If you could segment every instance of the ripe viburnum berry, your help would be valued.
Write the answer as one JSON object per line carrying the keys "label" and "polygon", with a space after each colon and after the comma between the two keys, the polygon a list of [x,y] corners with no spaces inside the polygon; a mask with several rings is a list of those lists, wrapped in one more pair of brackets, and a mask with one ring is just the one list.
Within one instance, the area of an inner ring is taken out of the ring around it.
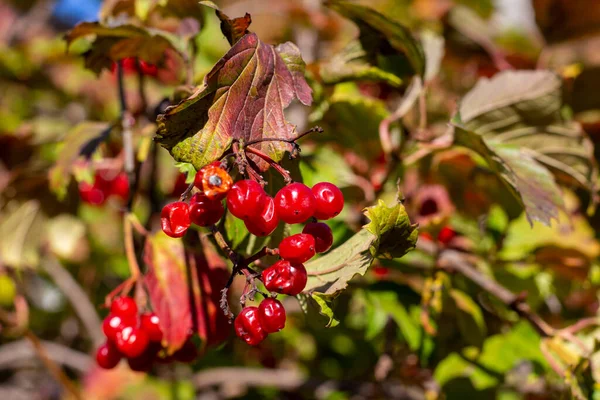
{"label": "ripe viburnum berry", "polygon": [[314,214],[314,217],[320,220],[325,220],[333,218],[342,211],[344,204],[344,198],[340,189],[332,183],[326,182],[321,182],[311,187],[316,200],[316,206]]}
{"label": "ripe viburnum berry", "polygon": [[292,183],[279,190],[274,199],[277,213],[280,219],[289,224],[301,223],[312,217],[315,211],[316,204],[316,200],[314,195],[310,188],[301,183]]}
{"label": "ripe viburnum berry", "polygon": [[121,316],[110,314],[103,320],[102,329],[104,334],[109,341],[116,342],[117,334],[123,330],[126,326],[130,326],[135,324],[135,319],[123,319]]}
{"label": "ripe viburnum berry", "polygon": [[146,331],[134,326],[127,326],[122,331],[117,334],[116,344],[119,351],[130,358],[140,356],[146,349],[149,343],[149,338]]}
{"label": "ripe viburnum berry", "polygon": [[453,229],[448,226],[444,226],[440,231],[437,237],[437,239],[441,244],[446,245],[455,238],[457,234],[456,233]]}
{"label": "ripe viburnum berry", "polygon": [[255,346],[262,342],[268,335],[261,325],[258,318],[259,310],[257,307],[245,307],[236,318],[234,322],[234,328],[237,336],[250,345]]}
{"label": "ripe viburnum berry", "polygon": [[316,246],[315,247],[317,253],[322,253],[330,249],[333,243],[333,235],[331,229],[327,224],[320,222],[314,223],[309,223],[304,227],[302,232],[310,235],[314,237]]}
{"label": "ripe viburnum berry", "polygon": [[99,366],[104,369],[111,369],[117,366],[121,359],[122,355],[112,342],[107,342],[99,347],[96,354],[96,361]]}
{"label": "ripe viburnum berry", "polygon": [[264,285],[269,291],[294,296],[302,292],[306,285],[307,281],[307,272],[303,264],[297,263],[292,263],[286,260],[279,260],[262,272],[262,280]]}
{"label": "ripe viburnum berry", "polygon": [[155,313],[151,312],[147,312],[140,316],[140,327],[146,332],[148,336],[150,341],[155,342],[160,342],[163,337],[163,333],[160,326],[159,321],[160,323],[159,317]]}
{"label": "ripe viburnum berry", "polygon": [[194,180],[194,185],[204,193],[210,200],[220,200],[225,198],[233,183],[231,176],[227,172],[227,171],[220,167],[220,161],[215,161],[198,171]]}
{"label": "ripe viburnum berry", "polygon": [[258,308],[259,309],[258,316],[260,324],[267,333],[274,333],[279,331],[284,328],[286,319],[285,309],[282,304],[282,303],[275,299],[271,298],[265,298],[260,304]]}
{"label": "ripe viburnum berry", "polygon": [[260,184],[255,181],[247,179],[236,182],[231,188],[227,195],[227,207],[231,214],[240,219],[245,220],[257,215],[264,209],[268,196]]}
{"label": "ripe viburnum berry", "polygon": [[258,214],[250,217],[244,221],[244,223],[249,232],[256,236],[268,236],[276,229],[279,223],[279,218],[277,214],[273,198],[267,196],[263,210]]}
{"label": "ripe viburnum berry", "polygon": [[314,256],[316,252],[316,247],[315,240],[310,234],[296,234],[291,236],[284,238],[279,245],[279,253],[280,257],[294,263],[302,263],[308,260]]}
{"label": "ripe viburnum berry", "polygon": [[191,222],[199,226],[209,226],[214,224],[219,221],[224,214],[225,210],[220,200],[211,200],[202,193],[197,193],[192,196],[190,200],[189,209],[190,218]]}
{"label": "ripe viburnum berry", "polygon": [[79,193],[82,200],[86,203],[93,205],[102,205],[106,200],[108,196],[100,186],[95,183],[91,184],[86,182],[81,182],[79,185]]}
{"label": "ripe viburnum berry", "polygon": [[123,296],[114,298],[111,304],[110,311],[112,315],[120,317],[124,322],[135,321],[137,317],[138,309],[137,305],[132,297]]}
{"label": "ripe viburnum berry", "polygon": [[115,179],[111,182],[110,189],[110,194],[119,197],[123,201],[128,201],[130,192],[129,187],[129,182],[127,174],[124,172],[122,172],[114,178]]}
{"label": "ripe viburnum berry", "polygon": [[178,201],[165,205],[162,210],[161,215],[161,226],[164,233],[171,237],[177,238],[183,236],[187,231],[191,223],[188,204],[184,202]]}

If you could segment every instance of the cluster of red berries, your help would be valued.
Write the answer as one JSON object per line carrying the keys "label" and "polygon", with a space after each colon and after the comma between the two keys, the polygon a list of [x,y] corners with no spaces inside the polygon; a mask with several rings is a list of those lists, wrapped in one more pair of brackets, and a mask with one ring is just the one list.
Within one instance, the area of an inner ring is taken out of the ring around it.
{"label": "cluster of red berries", "polygon": [[[121,60],[124,73],[130,74],[137,73],[138,69],[135,57],[128,57]],[[139,62],[139,68],[141,73],[145,75],[156,76],[158,72],[157,66],[140,59]],[[117,63],[113,63],[111,70],[112,74],[116,72]]]}
{"label": "cluster of red berries", "polygon": [[97,364],[102,368],[109,369],[116,367],[122,358],[126,358],[129,366],[134,371],[145,372],[150,370],[154,362],[168,363],[173,361],[190,362],[196,358],[197,350],[189,339],[183,347],[170,356],[166,356],[161,343],[163,336],[158,317],[155,313],[149,312],[138,314],[138,308],[134,300],[129,297],[117,297],[111,304],[110,313],[103,321],[102,329],[107,341],[98,348],[96,355]]}
{"label": "cluster of red berries", "polygon": [[[435,241],[444,246],[448,245],[457,235],[457,232],[449,226],[444,226],[439,231]],[[421,239],[429,241],[434,241],[433,237],[430,233],[426,232],[422,232],[418,235]]]}
{"label": "cluster of red berries", "polygon": [[127,174],[123,172],[112,176],[107,172],[99,171],[95,174],[93,184],[82,182],[79,185],[79,193],[82,200],[87,203],[93,205],[103,205],[109,197],[114,196],[124,201],[127,201],[129,194],[129,184]]}

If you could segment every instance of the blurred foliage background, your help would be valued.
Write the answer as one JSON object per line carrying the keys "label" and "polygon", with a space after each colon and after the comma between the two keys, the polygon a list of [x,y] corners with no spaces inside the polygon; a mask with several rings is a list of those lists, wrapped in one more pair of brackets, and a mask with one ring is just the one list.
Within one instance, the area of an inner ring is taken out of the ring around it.
{"label": "blurred foliage background", "polygon": [[[153,73],[140,77],[134,70],[124,76],[128,108],[136,120],[134,133],[139,182],[132,210],[148,229],[158,229],[156,212],[186,189],[185,178],[167,151],[153,144],[156,116],[164,110],[166,99],[182,99],[230,48],[211,7],[198,6],[198,15],[188,13],[197,3],[183,0],[155,1],[31,0],[0,2],[0,399],[72,399],[73,391],[85,399],[465,399],[531,399],[600,398],[597,363],[600,214],[595,210],[598,182],[596,163],[600,132],[600,3],[586,0],[375,0],[354,2],[376,10],[411,34],[424,50],[423,74],[406,52],[384,39],[358,49],[362,57],[351,56],[363,16],[345,18],[317,0],[245,0],[216,2],[230,17],[252,14],[251,30],[268,44],[296,42],[307,65],[306,74],[315,99],[311,108],[294,104],[286,111],[299,132],[319,123],[326,133],[302,142],[302,158],[288,165],[309,185],[326,179],[343,188],[347,203],[343,215],[331,222],[337,247],[367,222],[362,210],[380,199],[390,204],[401,198],[412,221],[419,224],[419,246],[403,258],[379,259],[335,298],[327,298],[327,311],[304,313],[295,298],[284,299],[289,318],[285,329],[254,349],[233,337],[189,365],[157,366],[150,374],[134,373],[125,366],[107,372],[96,367],[92,357],[101,337],[104,297],[130,275],[123,240],[123,202],[112,197],[102,208],[81,202],[77,184],[91,180],[95,170],[122,171],[124,159],[121,135],[106,130],[121,119],[116,74],[85,55],[93,48],[89,37],[73,40],[68,50],[64,33],[82,21],[95,21],[103,11],[105,20],[118,25],[120,11],[134,4],[138,13],[160,4],[161,9],[145,16],[143,29],[158,29],[178,37],[162,48],[155,37],[132,50],[155,56]],[[545,71],[549,73],[519,80],[512,76],[466,101],[478,81],[514,70]],[[510,118],[509,148],[477,145],[477,137],[496,134],[496,122]],[[258,247],[239,224],[226,223],[228,240],[238,249]],[[548,151],[511,158],[510,149],[543,149]],[[415,75],[424,87],[406,108]],[[94,138],[102,139],[86,159],[79,151]],[[184,40],[190,56],[186,61],[172,49]],[[483,123],[474,108],[490,106]],[[545,166],[541,172],[528,163],[533,157]],[[485,103],[499,93],[509,93],[493,105]],[[466,261],[476,277],[454,264]],[[505,103],[514,91],[517,105],[511,108]],[[568,139],[553,141],[558,130]]]}

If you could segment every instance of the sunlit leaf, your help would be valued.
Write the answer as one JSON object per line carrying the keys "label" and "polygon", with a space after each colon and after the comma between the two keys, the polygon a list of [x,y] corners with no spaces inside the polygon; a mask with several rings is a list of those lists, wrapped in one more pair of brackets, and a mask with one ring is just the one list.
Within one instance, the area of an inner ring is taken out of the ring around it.
{"label": "sunlit leaf", "polygon": [[16,268],[34,268],[38,266],[40,259],[40,249],[45,222],[46,218],[42,212],[40,203],[36,200],[30,200],[21,204],[10,203],[0,214],[0,262],[4,265]]}
{"label": "sunlit leaf", "polygon": [[465,293],[456,289],[450,289],[449,294],[455,303],[457,310],[457,320],[460,331],[466,342],[477,347],[481,347],[486,337],[487,329],[481,308],[477,304],[474,300]]}
{"label": "sunlit leaf", "polygon": [[[303,77],[304,63],[296,46],[289,42],[275,47],[265,44],[253,33],[249,33],[237,42],[206,76],[203,84],[189,98],[170,108],[158,118],[159,128],[155,139],[170,152],[176,160],[191,163],[198,169],[218,158],[228,149],[234,139],[254,140],[264,138],[290,138],[295,136],[295,127],[286,121],[283,111],[295,97],[307,106],[312,102],[311,91]],[[277,161],[281,160],[289,146],[285,143],[270,141],[255,146]],[[250,156],[262,170],[267,170],[268,164],[261,159]]]}

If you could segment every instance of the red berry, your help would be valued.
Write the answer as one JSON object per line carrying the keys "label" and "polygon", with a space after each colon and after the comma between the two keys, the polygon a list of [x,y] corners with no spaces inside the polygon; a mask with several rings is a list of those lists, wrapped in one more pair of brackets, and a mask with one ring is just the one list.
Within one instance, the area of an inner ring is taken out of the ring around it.
{"label": "red berry", "polygon": [[150,343],[146,348],[142,354],[136,357],[127,358],[127,362],[131,370],[137,372],[149,372],[151,369],[155,360],[157,360],[157,353],[161,350],[161,346],[157,343]]}
{"label": "red berry", "polygon": [[328,182],[321,182],[311,187],[316,200],[316,208],[314,213],[314,217],[321,220],[325,220],[333,218],[341,212],[344,206],[344,198],[340,189],[336,186]]}
{"label": "red berry", "polygon": [[173,360],[184,363],[190,363],[196,360],[198,356],[198,351],[195,345],[192,340],[188,338],[181,348],[176,351],[173,355]]}
{"label": "red berry", "polygon": [[118,197],[124,201],[128,201],[130,192],[129,189],[129,182],[128,177],[126,173],[122,172],[114,178],[115,179],[111,182],[110,189],[110,194]]}
{"label": "red berry", "polygon": [[274,333],[279,331],[284,328],[286,319],[285,309],[282,304],[282,303],[275,299],[271,298],[266,298],[260,303],[259,308],[258,317],[260,324],[267,333]]}
{"label": "red berry", "polygon": [[104,369],[111,369],[117,366],[121,359],[122,355],[114,345],[113,343],[107,342],[98,348],[96,355],[96,359],[98,366]]}
{"label": "red berry", "polygon": [[95,183],[91,184],[86,182],[81,182],[79,185],[79,193],[82,200],[87,203],[93,205],[103,205],[107,197],[107,196],[100,186]]}
{"label": "red berry", "polygon": [[315,211],[316,204],[316,200],[313,193],[309,187],[301,183],[293,183],[282,188],[275,196],[275,204],[277,213],[280,219],[289,224],[301,223],[312,217]]}
{"label": "red berry", "polygon": [[116,342],[117,334],[124,328],[135,324],[135,319],[124,319],[117,315],[109,314],[104,320],[102,325],[102,329],[104,334],[108,340],[112,342]]}
{"label": "red berry", "polygon": [[213,225],[220,220],[223,215],[225,210],[220,200],[211,200],[201,193],[197,193],[190,198],[189,213],[191,222],[199,226],[208,226]]}
{"label": "red berry", "polygon": [[152,76],[156,76],[158,72],[158,68],[153,64],[151,64],[142,60],[139,60],[139,64],[140,70],[142,74]]}
{"label": "red berry", "polygon": [[233,185],[227,195],[227,207],[231,214],[240,219],[245,220],[261,213],[264,208],[268,196],[260,184],[252,180],[241,180]]}
{"label": "red berry", "polygon": [[191,224],[188,205],[184,202],[178,201],[165,205],[162,210],[161,215],[161,226],[164,233],[171,237],[178,238],[184,235]]}
{"label": "red berry", "polygon": [[264,208],[260,213],[251,217],[244,221],[244,223],[249,232],[256,236],[268,236],[276,229],[279,223],[279,218],[276,212],[275,204],[273,198],[267,196]]}
{"label": "red berry", "polygon": [[381,279],[386,278],[389,274],[389,268],[381,266],[377,266],[373,268],[373,273],[375,274],[376,278]]}
{"label": "red berry", "polygon": [[178,173],[177,177],[173,186],[173,188],[170,194],[171,197],[178,197],[187,189],[188,185],[186,182],[186,174],[182,173]]}
{"label": "red berry", "polygon": [[160,322],[159,318],[155,313],[151,312],[147,312],[140,316],[140,327],[146,332],[148,336],[150,341],[156,342],[160,342],[163,338],[163,334],[162,330],[160,326]]}
{"label": "red berry", "polygon": [[110,311],[112,315],[121,317],[124,322],[128,320],[128,324],[132,323],[129,321],[135,321],[137,317],[138,312],[138,308],[133,298],[124,296],[122,297],[118,297],[113,299],[111,306]]}
{"label": "red berry", "polygon": [[438,241],[443,244],[446,245],[455,238],[457,234],[456,233],[453,229],[447,226],[444,226],[440,231],[437,238]]}
{"label": "red berry", "polygon": [[307,284],[307,273],[303,264],[299,263],[292,263],[286,260],[280,260],[269,267],[262,272],[262,280],[264,285],[268,291],[295,296],[301,292]]}
{"label": "red berry", "polygon": [[122,331],[117,334],[116,344],[119,351],[128,357],[131,358],[139,356],[145,351],[149,343],[149,338],[147,332],[139,328],[131,326],[127,326]]}
{"label": "red berry", "polygon": [[268,335],[261,325],[258,318],[259,310],[257,307],[245,307],[237,317],[234,322],[234,328],[237,336],[243,340],[248,344],[252,346],[255,346],[262,342]]}
{"label": "red berry", "polygon": [[233,183],[231,176],[227,172],[227,171],[220,167],[220,161],[216,161],[200,169],[196,175],[194,182],[195,186],[199,189],[211,200],[220,200],[225,198]]}
{"label": "red berry", "polygon": [[422,240],[429,241],[433,241],[433,238],[431,234],[427,232],[419,232],[418,238]]}
{"label": "red berry", "polygon": [[314,237],[315,241],[315,248],[317,253],[321,253],[325,252],[330,249],[333,243],[333,235],[331,229],[327,224],[320,222],[314,223],[309,223],[304,227],[302,232],[310,235]]}
{"label": "red berry", "polygon": [[291,236],[284,238],[279,245],[279,253],[280,257],[294,263],[302,263],[308,260],[314,256],[316,251],[315,248],[316,247],[315,240],[310,234],[296,234]]}

